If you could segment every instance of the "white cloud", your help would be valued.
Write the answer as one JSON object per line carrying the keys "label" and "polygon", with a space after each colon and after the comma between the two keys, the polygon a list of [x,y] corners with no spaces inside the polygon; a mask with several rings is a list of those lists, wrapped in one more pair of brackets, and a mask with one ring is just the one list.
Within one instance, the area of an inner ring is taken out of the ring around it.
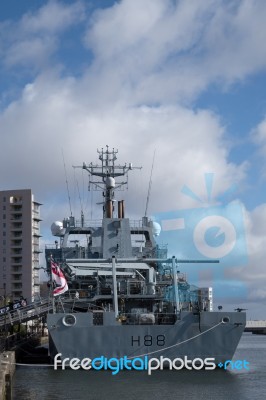
{"label": "white cloud", "polygon": [[[135,1],[126,0],[108,9],[97,11],[86,34],[85,41],[95,54],[94,70],[101,95],[110,82],[113,88],[113,100],[117,93],[131,102],[152,104],[160,102],[186,101],[194,98],[211,83],[218,82],[225,88],[230,84],[242,79],[266,66],[266,52],[264,44],[266,29],[264,18],[266,11],[266,3],[253,0],[239,2],[207,1],[181,1],[177,2],[157,0]],[[126,90],[130,90],[130,99],[127,96]]]}
{"label": "white cloud", "polygon": [[[254,238],[259,238],[265,241],[264,246],[260,248],[260,254],[264,250],[266,243],[265,229],[266,223],[266,204],[264,203],[259,205],[250,213],[249,228],[249,230]],[[255,249],[254,253],[258,253],[259,249]]]}
{"label": "white cloud", "polygon": [[43,38],[32,38],[17,42],[12,45],[6,55],[5,61],[6,65],[10,66],[17,65],[25,65],[27,66],[32,63],[35,66],[40,67],[46,64],[49,57],[54,51],[56,47],[56,42],[54,38],[48,37]]}
{"label": "white cloud", "polygon": [[83,21],[85,17],[84,12],[84,7],[82,3],[78,1],[72,4],[67,4],[56,1],[50,1],[35,12],[28,12],[17,22],[9,20],[0,24],[0,31],[2,38],[0,42],[0,53],[3,65],[8,68],[21,65],[24,66],[41,68],[42,66],[46,67],[52,55],[58,47],[58,36],[73,26]]}
{"label": "white cloud", "polygon": [[61,32],[66,30],[73,25],[85,19],[84,7],[81,1],[76,1],[71,4],[64,3],[57,1],[50,0],[42,7],[35,13],[30,12],[24,15],[21,20],[19,26],[21,32],[27,34],[37,34],[41,32],[46,32],[50,34]]}
{"label": "white cloud", "polygon": [[266,118],[260,122],[256,128],[252,131],[251,135],[254,141],[258,146],[261,154],[266,155]]}
{"label": "white cloud", "polygon": [[266,240],[265,235],[266,213],[266,203],[258,205],[253,211],[244,210],[245,220],[245,232],[247,248],[248,260],[247,264],[241,267],[229,269],[227,275],[229,279],[236,279],[245,284],[248,290],[248,301],[256,301],[258,306],[266,302],[265,279],[266,275],[265,262],[265,256]]}
{"label": "white cloud", "polygon": [[143,59],[133,58],[133,62],[139,61],[141,68],[145,67],[145,62],[147,62],[147,66],[160,64],[170,56],[181,51],[188,50],[197,43],[199,39],[197,35],[204,27],[205,19],[209,14],[208,8],[214,4],[213,0],[207,0],[205,4],[198,2],[179,2],[174,5],[173,1],[151,0],[142,1],[138,0],[133,2],[129,0],[126,0],[108,9],[95,12],[95,14],[85,38],[88,46],[92,47],[97,57],[103,60],[108,60],[129,55],[134,51],[139,55],[145,55]]}

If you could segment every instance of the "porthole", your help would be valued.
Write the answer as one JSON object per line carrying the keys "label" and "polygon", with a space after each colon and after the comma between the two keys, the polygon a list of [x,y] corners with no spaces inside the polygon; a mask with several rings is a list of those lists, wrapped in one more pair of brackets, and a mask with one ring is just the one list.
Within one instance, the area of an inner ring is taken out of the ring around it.
{"label": "porthole", "polygon": [[74,315],[70,314],[69,314],[65,316],[64,316],[62,320],[63,324],[66,326],[74,326],[76,323],[76,317]]}
{"label": "porthole", "polygon": [[225,324],[230,322],[230,318],[227,316],[226,316],[222,318],[221,322],[224,324]]}

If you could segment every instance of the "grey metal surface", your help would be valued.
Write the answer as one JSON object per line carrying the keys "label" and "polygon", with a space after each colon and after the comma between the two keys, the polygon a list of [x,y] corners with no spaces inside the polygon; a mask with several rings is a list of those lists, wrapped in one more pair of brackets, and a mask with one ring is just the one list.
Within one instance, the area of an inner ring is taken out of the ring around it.
{"label": "grey metal surface", "polygon": [[[75,326],[65,326],[62,321],[66,314],[49,314],[47,320],[52,343],[51,350],[53,356],[58,353],[62,353],[62,358],[70,358],[77,357],[81,359],[88,357],[92,359],[98,357],[103,356],[108,358],[115,357],[119,358],[124,356],[135,357],[146,355],[157,357],[163,356],[171,359],[187,356],[195,358],[215,357],[218,363],[232,358],[245,326],[245,313],[230,313],[212,312],[202,314],[200,324],[199,318],[191,313],[184,313],[181,320],[172,325],[122,325],[116,321],[102,326],[93,326],[93,313],[81,313],[75,314],[76,322]],[[222,323],[223,318],[229,318],[229,323]]]}

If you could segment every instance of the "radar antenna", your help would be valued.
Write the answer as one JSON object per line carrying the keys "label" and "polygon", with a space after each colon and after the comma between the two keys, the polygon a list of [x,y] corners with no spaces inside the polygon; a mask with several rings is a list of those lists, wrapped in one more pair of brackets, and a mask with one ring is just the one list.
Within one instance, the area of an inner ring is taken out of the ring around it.
{"label": "radar antenna", "polygon": [[[91,176],[96,176],[102,180],[97,181],[91,180],[88,182],[95,187],[99,189],[103,190],[104,205],[103,209],[105,218],[113,218],[114,201],[115,202],[114,194],[115,190],[122,187],[128,183],[128,171],[135,169],[141,169],[141,167],[133,167],[131,163],[122,165],[115,164],[117,157],[118,150],[113,149],[109,151],[109,146],[106,146],[106,150],[102,149],[97,151],[101,162],[101,165],[94,164],[90,163],[89,165],[83,162],[83,166],[77,166],[73,168],[81,168],[87,170]],[[123,176],[126,178],[122,180]]]}
{"label": "radar antenna", "polygon": [[72,217],[72,210],[71,205],[70,194],[69,190],[68,181],[65,162],[63,150],[62,148],[62,156],[64,168],[66,183],[68,197],[70,210],[70,214]]}
{"label": "radar antenna", "polygon": [[156,149],[154,151],[152,165],[150,177],[149,186],[147,196],[145,212],[144,216],[147,217],[147,213],[149,202],[151,189],[152,183],[152,177],[154,164]]}

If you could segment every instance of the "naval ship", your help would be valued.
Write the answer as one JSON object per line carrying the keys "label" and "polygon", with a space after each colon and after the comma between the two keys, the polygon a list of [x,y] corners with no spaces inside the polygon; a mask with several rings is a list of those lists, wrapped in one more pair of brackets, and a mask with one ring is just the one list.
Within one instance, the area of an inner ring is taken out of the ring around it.
{"label": "naval ship", "polygon": [[82,212],[80,220],[76,220],[72,215],[62,221],[53,223],[51,229],[56,239],[53,245],[47,245],[45,251],[47,268],[56,263],[65,276],[69,289],[61,295],[53,297],[53,311],[47,315],[47,324],[49,335],[49,347],[51,358],[60,354],[62,359],[77,358],[81,360],[85,357],[92,359],[103,356],[107,358],[166,357],[171,360],[189,358],[215,358],[216,365],[232,359],[246,324],[246,315],[242,312],[213,311],[211,291],[193,286],[187,281],[186,274],[180,271],[187,263],[206,263],[206,260],[182,260],[167,256],[167,246],[157,244],[156,240],[161,227],[146,216],[137,221],[128,219],[125,214],[125,202],[115,198],[115,194],[122,193],[121,189],[127,185],[129,173],[136,169],[131,163],[122,165],[117,164],[117,150],[107,148],[98,151],[100,163],[96,164],[91,163],[78,166],[89,173],[90,188],[102,191],[103,199],[103,218],[98,221],[87,221]]}

